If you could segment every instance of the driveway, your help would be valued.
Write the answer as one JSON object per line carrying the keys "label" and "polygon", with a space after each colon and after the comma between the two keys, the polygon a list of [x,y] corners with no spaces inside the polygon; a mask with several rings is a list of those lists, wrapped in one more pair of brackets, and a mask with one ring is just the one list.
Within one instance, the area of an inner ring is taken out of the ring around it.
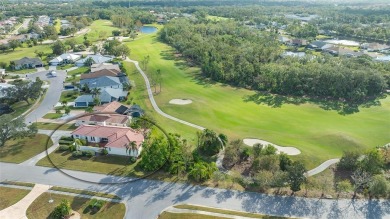
{"label": "driveway", "polygon": [[25,120],[27,124],[33,122],[37,121],[38,119],[42,117],[50,111],[58,102],[60,98],[63,87],[63,83],[65,80],[66,75],[65,71],[60,71],[62,70],[57,71],[57,77],[48,77],[49,70],[44,70],[46,71],[42,71],[31,74],[26,75],[28,79],[34,80],[38,77],[42,80],[50,81],[49,82],[50,84],[45,96],[44,97],[43,101],[39,104],[39,106],[26,116]]}
{"label": "driveway", "polygon": [[313,218],[352,218],[356,219],[361,218],[370,218],[374,219],[385,218],[390,218],[390,201],[366,200],[348,200],[344,199],[338,200],[316,199],[288,196],[275,196],[256,193],[212,188],[172,182],[164,182],[144,179],[129,183],[115,185],[111,184],[102,185],[89,183],[78,179],[91,180],[104,183],[127,180],[127,178],[75,171],[66,170],[66,172],[77,178],[73,178],[65,175],[55,169],[51,168],[32,166],[22,166],[17,164],[5,163],[0,163],[1,168],[0,181],[8,180],[53,185],[100,192],[113,193],[123,198],[127,206],[126,213],[126,218],[132,218],[147,219],[156,218],[161,211],[169,206],[181,203],[189,203],[236,210],[282,216]]}

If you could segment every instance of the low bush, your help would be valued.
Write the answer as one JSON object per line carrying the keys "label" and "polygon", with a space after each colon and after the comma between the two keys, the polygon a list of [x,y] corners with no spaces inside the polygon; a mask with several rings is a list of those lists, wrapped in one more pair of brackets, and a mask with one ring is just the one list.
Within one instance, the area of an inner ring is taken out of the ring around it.
{"label": "low bush", "polygon": [[72,156],[75,157],[79,157],[83,156],[83,155],[82,151],[73,151]]}
{"label": "low bush", "polygon": [[101,155],[108,155],[108,150],[106,149],[102,149],[101,151]]}
{"label": "low bush", "polygon": [[94,154],[94,152],[92,151],[82,151],[82,155],[88,157],[92,157]]}
{"label": "low bush", "polygon": [[131,164],[135,163],[137,160],[135,157],[130,157],[130,159],[129,160]]}
{"label": "low bush", "polygon": [[61,140],[68,141],[73,141],[73,137],[69,136],[63,136],[59,139]]}
{"label": "low bush", "polygon": [[64,140],[59,140],[59,144],[66,145],[71,145],[73,142],[74,141]]}
{"label": "low bush", "polygon": [[92,210],[90,211],[97,212],[102,208],[105,203],[105,201],[101,200],[93,199],[89,202],[88,207],[89,208]]}
{"label": "low bush", "polygon": [[69,146],[67,145],[60,145],[59,149],[57,150],[62,151],[68,151],[69,150]]}

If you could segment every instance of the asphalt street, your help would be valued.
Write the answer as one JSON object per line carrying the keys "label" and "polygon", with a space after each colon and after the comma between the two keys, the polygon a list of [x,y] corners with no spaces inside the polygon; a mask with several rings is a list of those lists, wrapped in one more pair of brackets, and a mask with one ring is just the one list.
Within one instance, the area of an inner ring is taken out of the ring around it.
{"label": "asphalt street", "polygon": [[46,71],[42,71],[35,73],[31,74],[27,74],[27,78],[33,80],[34,80],[38,77],[42,80],[44,80],[49,81],[50,85],[42,102],[38,107],[26,116],[25,120],[27,124],[33,122],[37,121],[40,117],[41,118],[51,110],[55,104],[59,101],[63,87],[63,82],[65,81],[66,73],[65,71],[60,70],[56,70],[57,74],[57,77],[52,77],[48,76],[49,70],[44,70]]}
{"label": "asphalt street", "polygon": [[171,183],[145,179],[136,181],[131,183],[115,184],[97,184],[85,182],[79,179],[94,181],[102,183],[121,182],[128,180],[128,178],[111,176],[75,171],[66,170],[66,172],[77,178],[70,177],[52,168],[32,166],[28,166],[6,163],[0,163],[1,170],[0,181],[9,180],[61,186],[79,189],[110,193],[116,194],[124,199],[127,207],[126,218],[149,219],[156,218],[161,211],[171,205],[182,203],[187,203],[252,212],[256,212],[265,214],[305,218],[368,218],[373,219],[386,218],[390,218],[390,201],[368,200],[338,200],[316,199],[287,196],[274,196],[257,193],[219,189],[172,182]]}

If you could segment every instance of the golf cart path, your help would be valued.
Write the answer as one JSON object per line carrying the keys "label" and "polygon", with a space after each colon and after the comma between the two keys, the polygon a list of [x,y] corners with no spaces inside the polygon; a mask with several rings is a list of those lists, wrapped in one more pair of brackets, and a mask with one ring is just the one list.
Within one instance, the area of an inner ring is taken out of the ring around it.
{"label": "golf cart path", "polygon": [[[154,98],[153,94],[148,77],[140,67],[138,61],[132,60],[129,58],[127,56],[125,61],[133,63],[137,69],[141,74],[143,77],[145,81],[146,86],[149,98],[150,101],[152,105],[156,112],[164,117],[178,122],[200,130],[204,130],[205,128],[201,126],[182,120],[167,114],[162,111],[158,106]],[[307,172],[307,176],[311,176],[319,173],[323,171],[331,165],[338,162],[340,160],[338,159],[332,159],[327,161],[315,168]],[[224,155],[225,154],[220,152],[217,157],[217,159],[216,163],[218,168],[223,170],[222,162]]]}
{"label": "golf cart path", "polygon": [[38,184],[36,184],[30,192],[22,199],[13,205],[7,208],[0,211],[0,218],[5,219],[12,219],[16,218],[21,219],[27,219],[27,217],[26,212],[28,208],[32,203],[35,199],[48,190],[49,190],[50,186],[46,185]]}

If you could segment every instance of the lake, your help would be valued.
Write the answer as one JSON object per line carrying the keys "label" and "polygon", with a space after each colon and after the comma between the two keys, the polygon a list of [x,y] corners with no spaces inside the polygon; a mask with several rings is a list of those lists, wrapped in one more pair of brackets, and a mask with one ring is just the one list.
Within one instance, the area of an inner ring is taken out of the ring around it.
{"label": "lake", "polygon": [[142,34],[143,33],[144,33],[148,34],[153,33],[157,31],[157,28],[152,26],[142,26],[140,30]]}

